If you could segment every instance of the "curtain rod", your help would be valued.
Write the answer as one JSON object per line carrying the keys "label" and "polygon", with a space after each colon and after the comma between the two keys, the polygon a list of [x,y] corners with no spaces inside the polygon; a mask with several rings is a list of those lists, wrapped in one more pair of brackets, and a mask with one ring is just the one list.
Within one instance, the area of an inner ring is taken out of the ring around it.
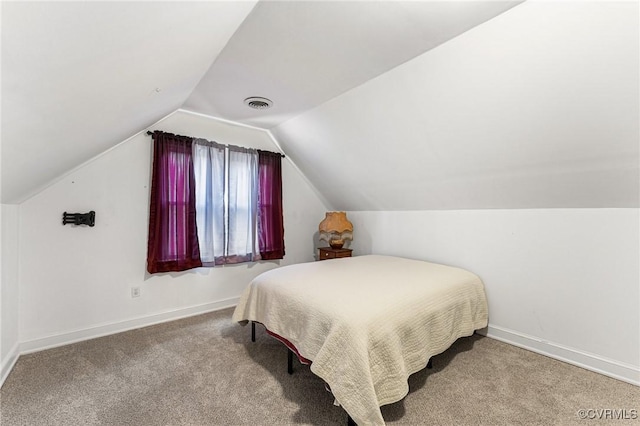
{"label": "curtain rod", "polygon": [[[154,132],[150,131],[147,131],[146,134],[151,136],[155,133]],[[283,158],[287,157],[284,154],[280,153],[274,153],[279,155]],[[273,151],[259,150],[257,151],[271,152]],[[184,137],[188,137],[186,136],[177,135],[175,136]],[[193,137],[189,137],[187,138],[191,138]]]}

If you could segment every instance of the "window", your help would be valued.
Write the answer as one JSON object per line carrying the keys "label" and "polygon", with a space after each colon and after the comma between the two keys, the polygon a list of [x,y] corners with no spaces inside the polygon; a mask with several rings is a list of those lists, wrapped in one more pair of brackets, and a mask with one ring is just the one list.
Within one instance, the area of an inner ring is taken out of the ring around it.
{"label": "window", "polygon": [[221,145],[201,139],[196,139],[193,146],[194,166],[196,182],[196,206],[199,244],[203,265],[210,266],[223,264],[247,262],[260,259],[257,242],[258,178],[258,152],[254,150],[232,146]]}
{"label": "window", "polygon": [[196,140],[193,146],[194,160],[194,170],[196,185],[196,196],[197,226],[201,260],[205,266],[214,266],[216,258],[221,259],[225,252],[225,146],[203,140]]}
{"label": "window", "polygon": [[274,153],[218,144],[202,139],[193,139],[155,131],[154,136],[154,159],[149,226],[149,243],[147,267],[150,273],[183,270],[196,267],[255,261],[261,259],[280,259],[284,257],[284,238],[282,209],[281,155]]}

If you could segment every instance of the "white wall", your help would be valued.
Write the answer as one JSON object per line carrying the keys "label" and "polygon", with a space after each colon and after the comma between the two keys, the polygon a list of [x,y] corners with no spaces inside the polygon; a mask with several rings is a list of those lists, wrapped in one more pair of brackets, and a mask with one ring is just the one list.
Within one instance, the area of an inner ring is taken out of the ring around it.
{"label": "white wall", "polygon": [[488,335],[640,385],[640,209],[532,209],[528,210],[463,210],[455,211],[347,212],[354,225],[354,240],[351,246],[357,254],[386,254],[426,260],[466,268],[478,274],[484,281],[489,302],[490,323]]}
{"label": "white wall", "polygon": [[[20,206],[20,336],[22,352],[28,351],[186,315],[235,304],[239,295],[252,278],[262,272],[280,265],[314,260],[314,233],[326,209],[304,179],[287,159],[283,159],[284,218],[286,255],[284,260],[201,269],[186,272],[149,276],[146,272],[146,258],[148,210],[152,139],[143,132],[69,174]],[[275,145],[267,132],[235,125],[182,111],[178,111],[151,128],[225,143],[276,151]],[[62,212],[85,212],[96,210],[96,227],[61,226]],[[141,298],[132,298],[130,289],[135,286],[141,288]]]}
{"label": "white wall", "polygon": [[0,387],[16,360],[19,352],[19,295],[18,272],[18,221],[19,205],[2,204],[0,213],[1,221],[1,248],[0,263],[1,267],[0,304]]}

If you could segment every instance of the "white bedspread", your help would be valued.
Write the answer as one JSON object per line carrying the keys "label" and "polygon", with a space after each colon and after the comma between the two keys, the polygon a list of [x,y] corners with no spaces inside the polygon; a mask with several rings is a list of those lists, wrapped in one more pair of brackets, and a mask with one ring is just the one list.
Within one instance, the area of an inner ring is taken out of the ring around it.
{"label": "white bedspread", "polygon": [[234,322],[258,321],[268,329],[292,342],[303,357],[313,361],[310,370],[328,383],[336,399],[359,425],[384,425],[379,406],[399,401],[408,393],[407,377],[425,367],[430,357],[445,351],[455,340],[487,325],[488,310],[483,283],[475,274],[462,269],[427,262],[387,256],[368,255],[286,266],[266,272],[255,278],[242,295],[233,315]]}

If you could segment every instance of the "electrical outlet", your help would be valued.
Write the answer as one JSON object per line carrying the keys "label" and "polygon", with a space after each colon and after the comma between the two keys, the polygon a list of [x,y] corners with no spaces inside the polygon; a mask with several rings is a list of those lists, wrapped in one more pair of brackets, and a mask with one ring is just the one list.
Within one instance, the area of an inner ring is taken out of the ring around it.
{"label": "electrical outlet", "polygon": [[131,290],[131,297],[134,298],[139,297],[140,295],[140,287],[132,287]]}

